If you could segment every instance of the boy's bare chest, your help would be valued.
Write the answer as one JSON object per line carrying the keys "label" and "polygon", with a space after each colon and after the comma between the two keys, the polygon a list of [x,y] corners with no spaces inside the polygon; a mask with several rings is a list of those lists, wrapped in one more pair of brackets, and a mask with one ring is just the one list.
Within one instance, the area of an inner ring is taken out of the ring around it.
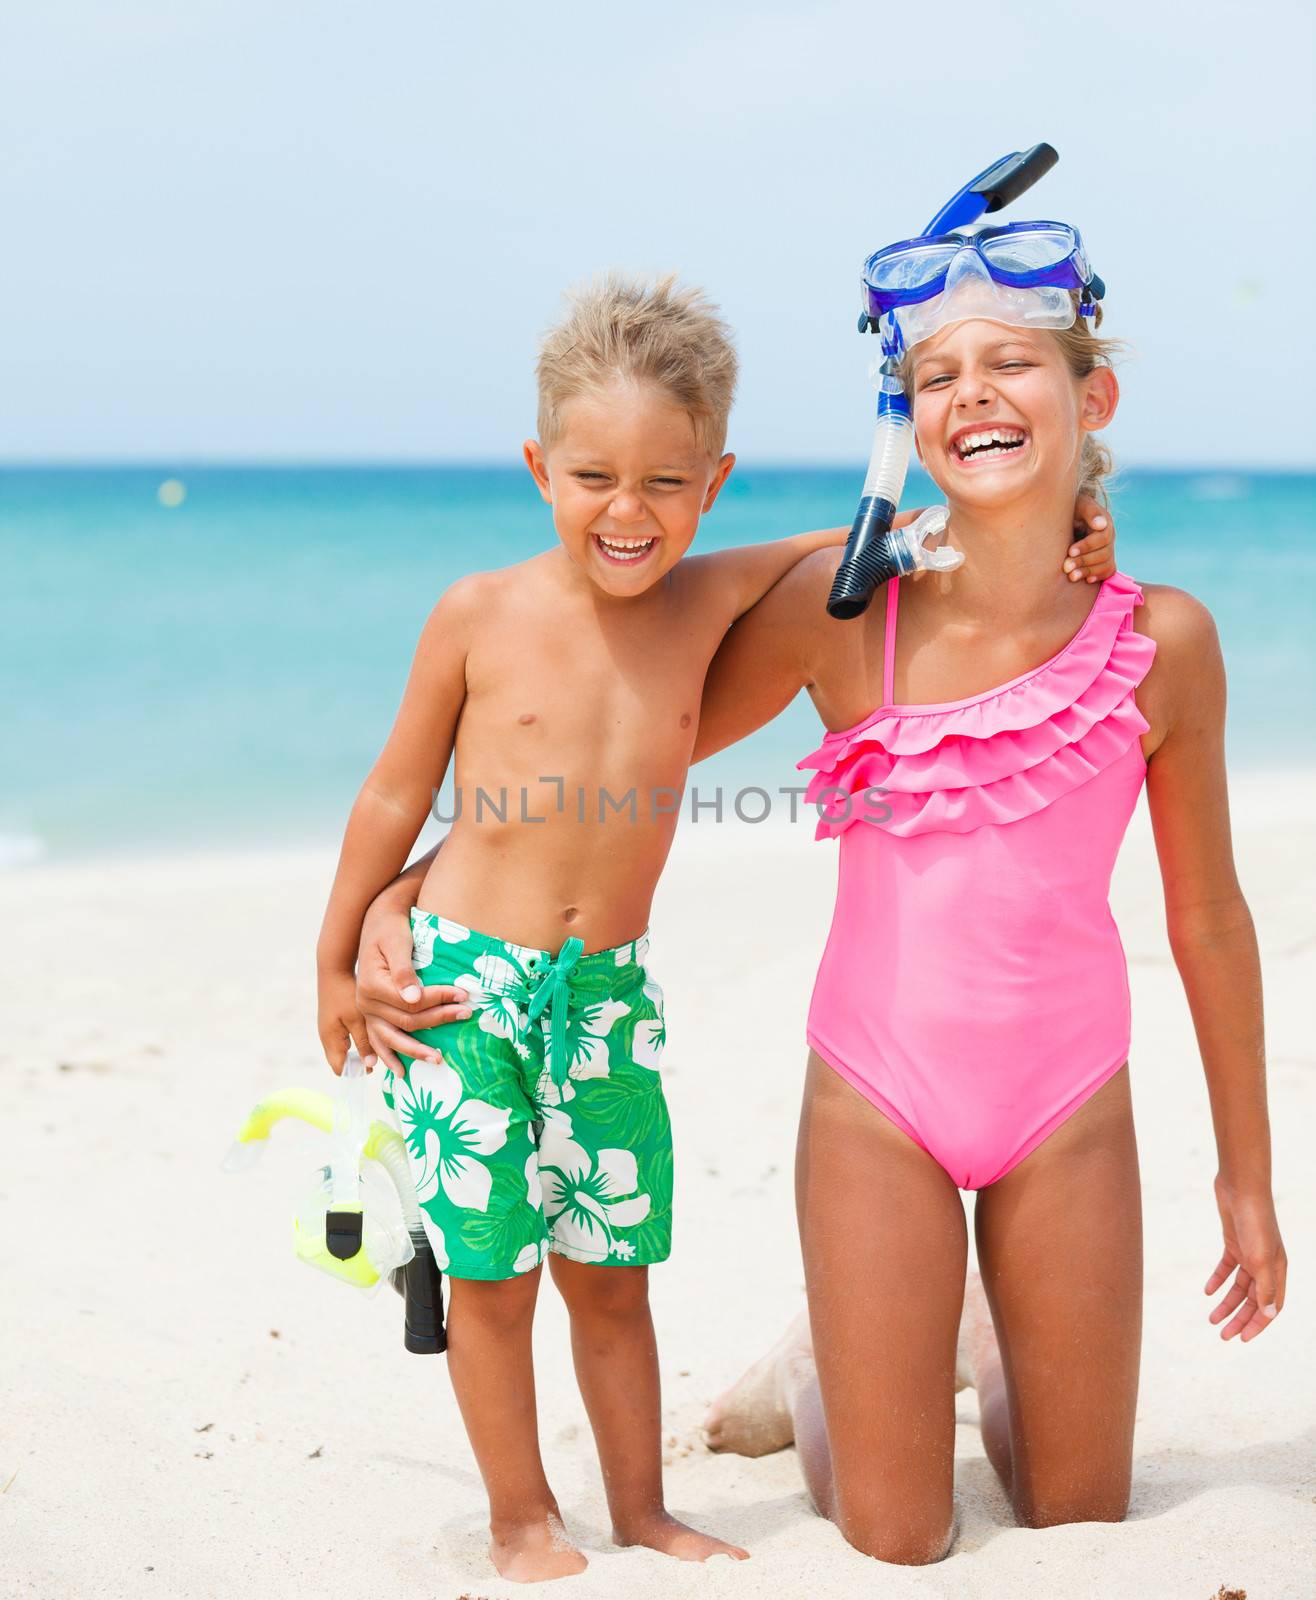
{"label": "boy's bare chest", "polygon": [[468,688],[458,743],[516,764],[574,757],[606,764],[656,761],[665,768],[676,757],[686,761],[695,735],[711,643],[681,636],[621,638],[573,637],[569,628],[504,640],[493,660],[486,640],[468,663]]}

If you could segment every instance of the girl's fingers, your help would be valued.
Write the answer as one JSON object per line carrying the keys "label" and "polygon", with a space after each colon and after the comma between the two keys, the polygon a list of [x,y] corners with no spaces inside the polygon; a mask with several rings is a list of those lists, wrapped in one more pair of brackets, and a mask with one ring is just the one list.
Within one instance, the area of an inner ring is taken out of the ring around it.
{"label": "girl's fingers", "polygon": [[1273,1303],[1276,1307],[1277,1312],[1283,1310],[1286,1296],[1287,1270],[1287,1258],[1281,1246],[1278,1262],[1275,1269],[1275,1283]]}
{"label": "girl's fingers", "polygon": [[1259,1316],[1264,1323],[1272,1321],[1277,1314],[1281,1304],[1279,1274],[1276,1263],[1268,1261],[1261,1265],[1253,1275],[1253,1298],[1258,1308]]}
{"label": "girl's fingers", "polygon": [[368,1019],[366,1026],[372,1050],[376,1056],[382,1070],[391,1070],[397,1077],[406,1078],[405,1065],[379,1036],[379,1028]]}
{"label": "girl's fingers", "polygon": [[[397,1007],[403,1003],[400,997],[398,984],[387,965],[376,955],[375,959],[363,960],[358,964],[357,981],[358,1005],[363,998]],[[412,972],[412,985],[419,995],[419,986],[415,981]]]}
{"label": "girl's fingers", "polygon": [[410,938],[397,935],[380,944],[380,954],[388,975],[388,980],[393,992],[394,1004],[398,996],[407,1004],[418,1002],[421,996],[421,985],[413,965],[414,947]]}
{"label": "girl's fingers", "polygon": [[429,985],[424,987],[418,1004],[422,1007],[450,1006],[460,1006],[468,1004],[469,998],[467,991],[459,987],[450,985]]}
{"label": "girl's fingers", "polygon": [[1236,1265],[1235,1259],[1226,1251],[1206,1283],[1204,1292],[1208,1295],[1213,1294],[1227,1278]]}
{"label": "girl's fingers", "polygon": [[1233,1284],[1222,1302],[1213,1309],[1209,1316],[1209,1321],[1213,1324],[1217,1324],[1232,1314],[1247,1295],[1251,1280],[1241,1267]]}
{"label": "girl's fingers", "polygon": [[460,997],[449,1001],[430,1002],[429,995],[438,991],[426,990],[422,1003],[415,1008],[404,1009],[394,1004],[389,1004],[362,997],[362,1009],[368,1019],[377,1019],[408,1032],[442,1026],[469,1018],[472,1014],[471,1002]]}
{"label": "girl's fingers", "polygon": [[441,1027],[469,1019],[473,1013],[468,1001],[439,1005],[411,1014],[402,1025],[412,1031]]}
{"label": "girl's fingers", "polygon": [[1274,1319],[1266,1314],[1260,1307],[1254,1306],[1252,1316],[1246,1326],[1242,1329],[1240,1337],[1243,1343],[1249,1342],[1269,1327]]}
{"label": "girl's fingers", "polygon": [[1227,1326],[1221,1330],[1221,1338],[1227,1340],[1239,1335],[1253,1320],[1257,1315],[1257,1307],[1251,1299],[1247,1299]]}
{"label": "girl's fingers", "polygon": [[377,1050],[383,1046],[395,1056],[401,1053],[413,1058],[432,1062],[436,1064],[443,1062],[442,1053],[436,1048],[413,1037],[407,1032],[379,1019],[372,1019],[370,1025],[371,1037]]}

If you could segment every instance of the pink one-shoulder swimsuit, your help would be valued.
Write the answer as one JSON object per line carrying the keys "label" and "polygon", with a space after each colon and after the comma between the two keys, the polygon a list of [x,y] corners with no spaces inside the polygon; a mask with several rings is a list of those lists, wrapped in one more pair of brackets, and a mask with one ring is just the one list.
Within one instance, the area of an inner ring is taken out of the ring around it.
{"label": "pink one-shoulder swimsuit", "polygon": [[799,767],[816,769],[806,795],[822,807],[817,837],[839,836],[838,890],[832,926],[812,995],[807,1038],[818,1054],[967,1189],[983,1188],[1007,1174],[1123,1066],[1130,1050],[1131,1018],[1125,955],[1108,900],[1113,865],[1148,769],[1139,738],[1149,727],[1133,694],[1151,666],[1156,642],[1131,627],[1132,609],[1144,601],[1138,583],[1118,572],[1102,584],[1082,628],[1056,656],[1006,684],[963,700],[931,705],[892,704],[899,579],[888,585],[882,707],[854,727],[830,734]]}

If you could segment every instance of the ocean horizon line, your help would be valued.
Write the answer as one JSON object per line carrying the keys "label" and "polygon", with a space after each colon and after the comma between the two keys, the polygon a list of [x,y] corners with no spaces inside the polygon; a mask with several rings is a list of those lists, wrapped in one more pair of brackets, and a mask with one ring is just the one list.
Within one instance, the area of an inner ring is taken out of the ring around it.
{"label": "ocean horizon line", "polygon": [[[415,472],[499,472],[514,475],[526,472],[523,462],[502,457],[437,458],[419,457],[147,457],[7,458],[0,456],[0,472],[158,472],[174,475],[185,472]],[[1252,463],[1235,461],[1185,462],[1123,460],[1118,461],[1117,474],[1196,477],[1237,475],[1296,478],[1316,476],[1316,463]],[[800,460],[737,456],[737,468],[743,471],[792,473],[817,472],[864,474],[866,462],[855,459]],[[921,471],[915,462],[910,470]]]}

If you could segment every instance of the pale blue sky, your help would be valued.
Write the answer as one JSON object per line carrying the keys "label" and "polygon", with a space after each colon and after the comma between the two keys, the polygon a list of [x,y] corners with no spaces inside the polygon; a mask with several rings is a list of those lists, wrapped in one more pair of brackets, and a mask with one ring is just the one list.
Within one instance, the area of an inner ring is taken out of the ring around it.
{"label": "pale blue sky", "polygon": [[605,267],[676,268],[714,293],[739,332],[745,371],[730,443],[746,460],[861,460],[870,434],[869,344],[854,332],[859,261],[871,248],[916,231],[945,196],[992,157],[1044,138],[1058,146],[1062,165],[1009,214],[1076,221],[1109,288],[1107,330],[1133,341],[1112,443],[1123,462],[1311,465],[1311,312],[1302,307],[1316,253],[1311,217],[1313,12],[1306,0],[1249,9],[1221,1],[1115,0],[1093,7],[954,0],[939,5],[671,3],[643,8],[585,0],[499,6],[263,0],[40,0],[0,20],[0,213],[5,223],[0,458],[513,460],[533,421],[533,343],[567,283]]}

